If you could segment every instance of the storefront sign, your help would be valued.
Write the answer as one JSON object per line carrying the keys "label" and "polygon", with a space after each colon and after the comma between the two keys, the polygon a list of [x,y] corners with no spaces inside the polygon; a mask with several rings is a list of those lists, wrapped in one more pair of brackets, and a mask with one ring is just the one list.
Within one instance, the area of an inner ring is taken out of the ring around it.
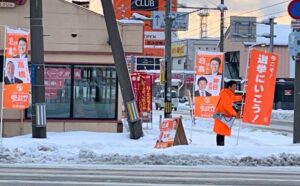
{"label": "storefront sign", "polygon": [[131,10],[136,10],[151,11],[158,10],[158,0],[131,0]]}
{"label": "storefront sign", "polygon": [[14,8],[15,7],[15,3],[11,2],[0,2],[0,8]]}
{"label": "storefront sign", "polygon": [[171,53],[172,57],[181,57],[185,56],[185,45],[183,44],[173,44],[172,47]]}

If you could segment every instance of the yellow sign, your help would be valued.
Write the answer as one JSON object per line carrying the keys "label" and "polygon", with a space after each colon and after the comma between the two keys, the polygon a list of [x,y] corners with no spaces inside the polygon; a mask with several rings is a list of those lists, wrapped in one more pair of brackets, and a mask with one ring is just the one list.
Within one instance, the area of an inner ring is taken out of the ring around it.
{"label": "yellow sign", "polygon": [[172,45],[172,54],[171,52],[172,57],[181,57],[185,56],[185,46],[182,44],[174,44],[176,45]]}

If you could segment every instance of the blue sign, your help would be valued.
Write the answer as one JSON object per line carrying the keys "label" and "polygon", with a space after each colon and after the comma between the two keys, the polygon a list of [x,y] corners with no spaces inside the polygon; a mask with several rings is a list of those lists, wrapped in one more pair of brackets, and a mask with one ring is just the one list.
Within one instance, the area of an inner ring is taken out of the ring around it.
{"label": "blue sign", "polygon": [[290,3],[288,6],[288,12],[291,17],[295,19],[300,19],[300,0],[295,0],[291,2]]}
{"label": "blue sign", "polygon": [[32,85],[36,85],[36,65],[35,64],[31,64],[31,83]]}

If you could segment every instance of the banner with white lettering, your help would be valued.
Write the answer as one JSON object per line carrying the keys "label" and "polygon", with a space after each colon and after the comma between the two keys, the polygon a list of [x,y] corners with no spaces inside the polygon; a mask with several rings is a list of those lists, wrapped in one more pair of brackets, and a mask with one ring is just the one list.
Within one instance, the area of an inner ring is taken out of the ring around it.
{"label": "banner with white lettering", "polygon": [[273,102],[275,89],[276,77],[279,59],[277,54],[267,52],[253,49],[250,54],[250,58],[248,72],[248,80],[246,88],[246,94],[244,110],[243,115],[243,122],[259,125],[269,125],[273,106]]}

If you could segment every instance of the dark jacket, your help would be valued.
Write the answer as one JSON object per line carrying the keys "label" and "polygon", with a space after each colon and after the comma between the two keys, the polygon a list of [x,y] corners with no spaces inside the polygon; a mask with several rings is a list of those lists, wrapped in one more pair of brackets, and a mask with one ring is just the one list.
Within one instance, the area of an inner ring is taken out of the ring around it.
{"label": "dark jacket", "polygon": [[[23,83],[23,81],[21,79],[14,77],[14,83]],[[12,84],[7,76],[5,76],[4,81],[5,84]]]}
{"label": "dark jacket", "polygon": [[[194,96],[200,96],[200,94],[199,90],[198,90],[194,92]],[[207,91],[205,91],[206,96],[212,96],[212,94]]]}

